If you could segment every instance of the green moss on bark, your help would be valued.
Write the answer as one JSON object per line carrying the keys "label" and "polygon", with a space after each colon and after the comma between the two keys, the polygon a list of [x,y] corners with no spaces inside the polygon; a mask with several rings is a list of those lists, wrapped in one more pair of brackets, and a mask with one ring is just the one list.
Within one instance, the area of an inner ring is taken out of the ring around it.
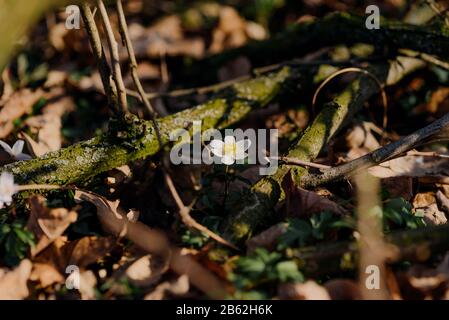
{"label": "green moss on bark", "polygon": [[[148,121],[141,120],[134,116],[128,114],[124,119],[116,120],[111,120],[109,130],[106,134],[68,147],[32,160],[16,162],[5,166],[0,170],[12,172],[19,183],[41,183],[63,185],[76,183],[92,177],[98,174],[138,159],[144,158],[155,154],[161,149],[152,123]],[[169,143],[169,133],[176,129],[189,128],[193,121],[202,120],[202,130],[213,128],[225,128],[243,119],[253,109],[264,106],[277,96],[286,84],[294,79],[295,75],[290,67],[285,67],[276,72],[234,85],[219,93],[220,97],[214,99],[206,103],[157,120],[160,130],[163,144]]]}

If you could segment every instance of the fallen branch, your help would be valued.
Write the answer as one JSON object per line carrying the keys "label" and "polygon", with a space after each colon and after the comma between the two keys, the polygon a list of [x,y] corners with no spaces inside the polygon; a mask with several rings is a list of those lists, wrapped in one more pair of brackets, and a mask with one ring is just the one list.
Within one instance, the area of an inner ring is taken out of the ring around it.
{"label": "fallen branch", "polygon": [[[111,121],[108,133],[73,145],[55,152],[48,153],[41,157],[26,161],[20,161],[1,167],[0,172],[8,171],[14,174],[15,178],[19,183],[52,184],[65,185],[84,181],[98,174],[128,163],[132,161],[156,154],[161,149],[151,121],[143,121],[129,114],[122,119]],[[216,98],[197,106],[157,120],[160,128],[162,140],[164,144],[170,143],[169,134],[175,130],[188,129],[194,121],[202,121],[202,130],[213,128],[221,129],[234,124],[243,119],[253,110],[263,107],[279,96],[289,84],[301,80],[307,83],[310,78],[300,76],[296,70],[286,67],[273,73],[240,83],[236,84],[225,90],[219,92]]]}
{"label": "fallen branch", "polygon": [[186,68],[183,74],[177,81],[182,81],[186,79],[205,79],[211,82],[217,79],[210,79],[213,74],[204,76],[204,70],[215,70],[229,62],[241,56],[247,57],[254,68],[261,66],[280,62],[300,56],[327,46],[333,46],[339,44],[351,45],[358,43],[367,43],[372,44],[379,48],[387,49],[391,52],[404,48],[437,56],[445,60],[449,51],[449,42],[448,27],[444,25],[421,26],[382,19],[380,29],[368,30],[365,24],[367,18],[347,13],[336,12],[327,15],[323,18],[298,24],[283,32],[267,40],[252,43],[243,47],[232,49],[193,64],[190,68]]}
{"label": "fallen branch", "polygon": [[311,187],[348,177],[356,172],[379,164],[401,155],[415,148],[420,145],[437,141],[444,141],[449,140],[449,114],[446,115],[427,126],[415,132],[396,141],[367,154],[342,165],[322,170],[322,174],[307,174],[301,178],[301,185],[304,187]]}

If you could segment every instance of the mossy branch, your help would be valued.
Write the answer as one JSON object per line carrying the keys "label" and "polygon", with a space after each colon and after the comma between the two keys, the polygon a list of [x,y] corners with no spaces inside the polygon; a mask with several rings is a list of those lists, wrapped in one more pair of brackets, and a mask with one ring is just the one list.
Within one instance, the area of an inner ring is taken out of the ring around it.
{"label": "mossy branch", "polygon": [[367,17],[354,15],[349,13],[336,12],[327,15],[323,18],[294,25],[287,30],[274,36],[267,40],[253,42],[245,46],[229,50],[222,53],[194,63],[190,68],[186,68],[179,80],[182,81],[186,78],[192,79],[204,79],[208,81],[213,81],[217,79],[210,79],[211,75],[204,75],[204,70],[214,70],[240,56],[245,56],[250,60],[253,67],[258,67],[296,58],[324,47],[341,44],[350,45],[358,43],[366,43],[375,45],[378,49],[385,49],[393,54],[399,49],[404,48],[437,56],[446,61],[449,50],[449,28],[444,24],[436,23],[432,25],[423,26],[407,24],[401,22],[382,19],[380,23],[380,29],[367,30],[365,23]]}
{"label": "mossy branch", "polygon": [[[108,132],[90,140],[78,143],[58,151],[49,153],[39,158],[26,161],[20,161],[1,167],[0,171],[7,171],[12,172],[19,183],[52,184],[65,185],[84,181],[98,174],[138,159],[156,154],[160,149],[157,137],[151,121],[141,120],[131,115],[127,115],[123,120],[111,120]],[[252,110],[265,106],[280,94],[290,81],[294,81],[298,75],[292,68],[284,67],[276,72],[237,84],[219,92],[216,98],[206,103],[157,120],[163,143],[169,143],[170,133],[175,130],[190,127],[193,121],[202,120],[202,129],[216,128],[220,129],[233,125],[247,116]]]}

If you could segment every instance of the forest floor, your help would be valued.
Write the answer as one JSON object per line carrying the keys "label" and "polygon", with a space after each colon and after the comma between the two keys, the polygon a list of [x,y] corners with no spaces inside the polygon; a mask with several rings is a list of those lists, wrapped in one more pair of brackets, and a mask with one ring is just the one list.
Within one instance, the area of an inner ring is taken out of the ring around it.
{"label": "forest floor", "polygon": [[[0,299],[194,299],[217,298],[244,299],[449,299],[449,163],[448,136],[445,117],[449,111],[449,68],[437,48],[442,42],[422,45],[417,37],[404,38],[399,43],[422,48],[424,52],[393,50],[396,24],[378,41],[367,33],[366,43],[357,31],[341,36],[341,43],[331,44],[334,33],[351,31],[352,15],[328,16],[335,11],[354,14],[363,21],[367,18],[365,1],[291,0],[167,1],[124,1],[128,32],[138,62],[135,70],[130,64],[125,41],[120,41],[120,17],[114,5],[106,7],[114,35],[118,42],[119,68],[127,96],[120,95],[120,80],[112,85],[119,95],[105,94],[104,81],[82,18],[79,29],[68,29],[66,9],[49,12],[30,31],[0,75]],[[271,176],[261,175],[260,164],[173,164],[169,156],[174,144],[167,136],[176,129],[191,129],[194,120],[201,120],[209,128],[278,130],[279,171]],[[442,26],[448,44],[445,2],[385,0],[376,5],[388,21]],[[105,51],[106,63],[112,62],[101,10],[91,5]],[[393,155],[387,148],[376,154],[359,170],[348,169],[354,160],[397,142]],[[327,39],[306,39],[309,28],[312,36],[326,21],[338,21]],[[405,137],[435,122],[440,120],[444,129],[429,127],[404,149]],[[141,99],[133,69],[151,99]],[[124,104],[133,116],[123,117]],[[153,116],[161,119],[156,128]],[[112,63],[109,71],[117,76]],[[281,37],[290,33],[298,38]]]}

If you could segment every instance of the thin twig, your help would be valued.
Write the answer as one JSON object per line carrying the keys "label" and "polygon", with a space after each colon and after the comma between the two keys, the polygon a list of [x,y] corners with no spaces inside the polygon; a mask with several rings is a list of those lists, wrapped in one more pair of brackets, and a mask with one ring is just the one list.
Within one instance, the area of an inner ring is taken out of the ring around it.
{"label": "thin twig", "polygon": [[449,26],[449,19],[444,8],[443,10],[440,6],[440,4],[433,0],[426,0],[426,2],[429,6],[440,18],[444,19],[446,25]]}
{"label": "thin twig", "polygon": [[407,56],[417,58],[423,60],[423,61],[437,66],[446,70],[449,70],[449,63],[446,61],[441,60],[437,58],[436,57],[425,53],[417,52],[411,50],[405,49],[399,49],[398,52]]}
{"label": "thin twig", "polygon": [[238,248],[223,238],[211,231],[207,228],[199,223],[190,216],[190,209],[185,206],[180,196],[175,187],[170,175],[166,174],[165,177],[166,183],[179,209],[179,212],[182,220],[187,226],[192,227],[204,233],[216,241],[222,244],[230,247],[234,249],[238,250]]}
{"label": "thin twig", "polygon": [[118,104],[124,114],[128,111],[127,104],[126,95],[126,91],[123,80],[121,72],[119,56],[118,44],[115,38],[114,34],[108,15],[107,11],[104,4],[102,0],[97,0],[97,5],[101,15],[103,23],[104,28],[106,32],[111,58],[112,70],[112,76],[116,85],[118,97]]}
{"label": "thin twig", "polygon": [[101,40],[95,21],[94,16],[87,2],[83,2],[81,6],[81,15],[83,19],[94,56],[96,60],[104,89],[109,105],[114,107],[115,112],[119,110],[117,98],[117,94],[114,82],[111,81],[111,71],[107,61],[104,53],[104,49],[102,45]]}
{"label": "thin twig", "polygon": [[449,155],[443,154],[438,154],[440,153],[430,151],[426,152],[412,150],[412,151],[407,152],[407,155],[410,156],[418,156],[429,157],[442,158],[449,159]]}
{"label": "thin twig", "polygon": [[312,112],[314,112],[314,109],[318,95],[319,93],[326,84],[339,75],[352,72],[361,73],[368,76],[375,81],[379,88],[381,92],[382,100],[384,109],[383,124],[383,128],[385,132],[387,125],[387,114],[388,102],[386,93],[384,87],[378,78],[370,72],[366,70],[359,68],[353,67],[349,67],[337,71],[325,79],[320,85],[315,92],[312,101]]}
{"label": "thin twig", "polygon": [[[146,97],[150,99],[164,97],[170,97],[174,98],[189,95],[210,93],[230,86],[236,83],[250,79],[252,75],[244,75],[225,81],[206,86],[184,89],[179,89],[168,92],[161,92],[147,93]],[[252,69],[252,74],[259,76],[260,75],[272,72],[285,66],[292,66],[296,67],[307,66],[317,66],[325,64],[336,66],[346,66],[358,62],[353,60],[336,62],[331,60],[323,60],[307,61],[296,59],[293,60]],[[127,89],[127,94],[135,98],[140,99],[140,95],[138,91]],[[359,62],[365,62],[371,60],[377,60],[380,58],[376,57],[377,58],[361,60]]]}
{"label": "thin twig", "polygon": [[347,177],[357,171],[371,167],[392,159],[405,153],[421,145],[439,141],[445,141],[449,140],[449,114],[446,115],[425,127],[418,130],[413,133],[385,146],[342,165],[325,170],[322,174],[308,174],[302,177],[301,184],[305,187],[312,187]]}
{"label": "thin twig", "polygon": [[272,159],[281,161],[285,163],[285,164],[302,166],[320,169],[328,169],[332,167],[330,166],[301,160],[296,158],[282,156],[280,157],[271,157],[268,159]]}
{"label": "thin twig", "polygon": [[138,90],[139,97],[141,101],[145,106],[150,113],[150,117],[153,123],[156,133],[157,138],[161,149],[162,147],[162,141],[160,132],[158,124],[156,120],[156,113],[149,100],[146,96],[146,94],[137,73],[137,69],[138,65],[136,60],[134,51],[132,43],[129,34],[126,20],[122,4],[120,0],[117,0],[116,2],[119,19],[119,27],[121,36],[124,43],[126,47],[130,61],[130,65],[132,78],[135,85]]}
{"label": "thin twig", "polygon": [[[190,95],[197,94],[204,94],[208,93],[225,88],[233,84],[246,80],[250,78],[249,74],[248,76],[243,76],[233,79],[215,84],[211,85],[194,88],[173,90],[169,92],[163,92],[147,93],[146,96],[149,99],[164,97],[177,97]],[[140,99],[140,95],[138,91],[127,89],[127,93],[131,96]]]}

